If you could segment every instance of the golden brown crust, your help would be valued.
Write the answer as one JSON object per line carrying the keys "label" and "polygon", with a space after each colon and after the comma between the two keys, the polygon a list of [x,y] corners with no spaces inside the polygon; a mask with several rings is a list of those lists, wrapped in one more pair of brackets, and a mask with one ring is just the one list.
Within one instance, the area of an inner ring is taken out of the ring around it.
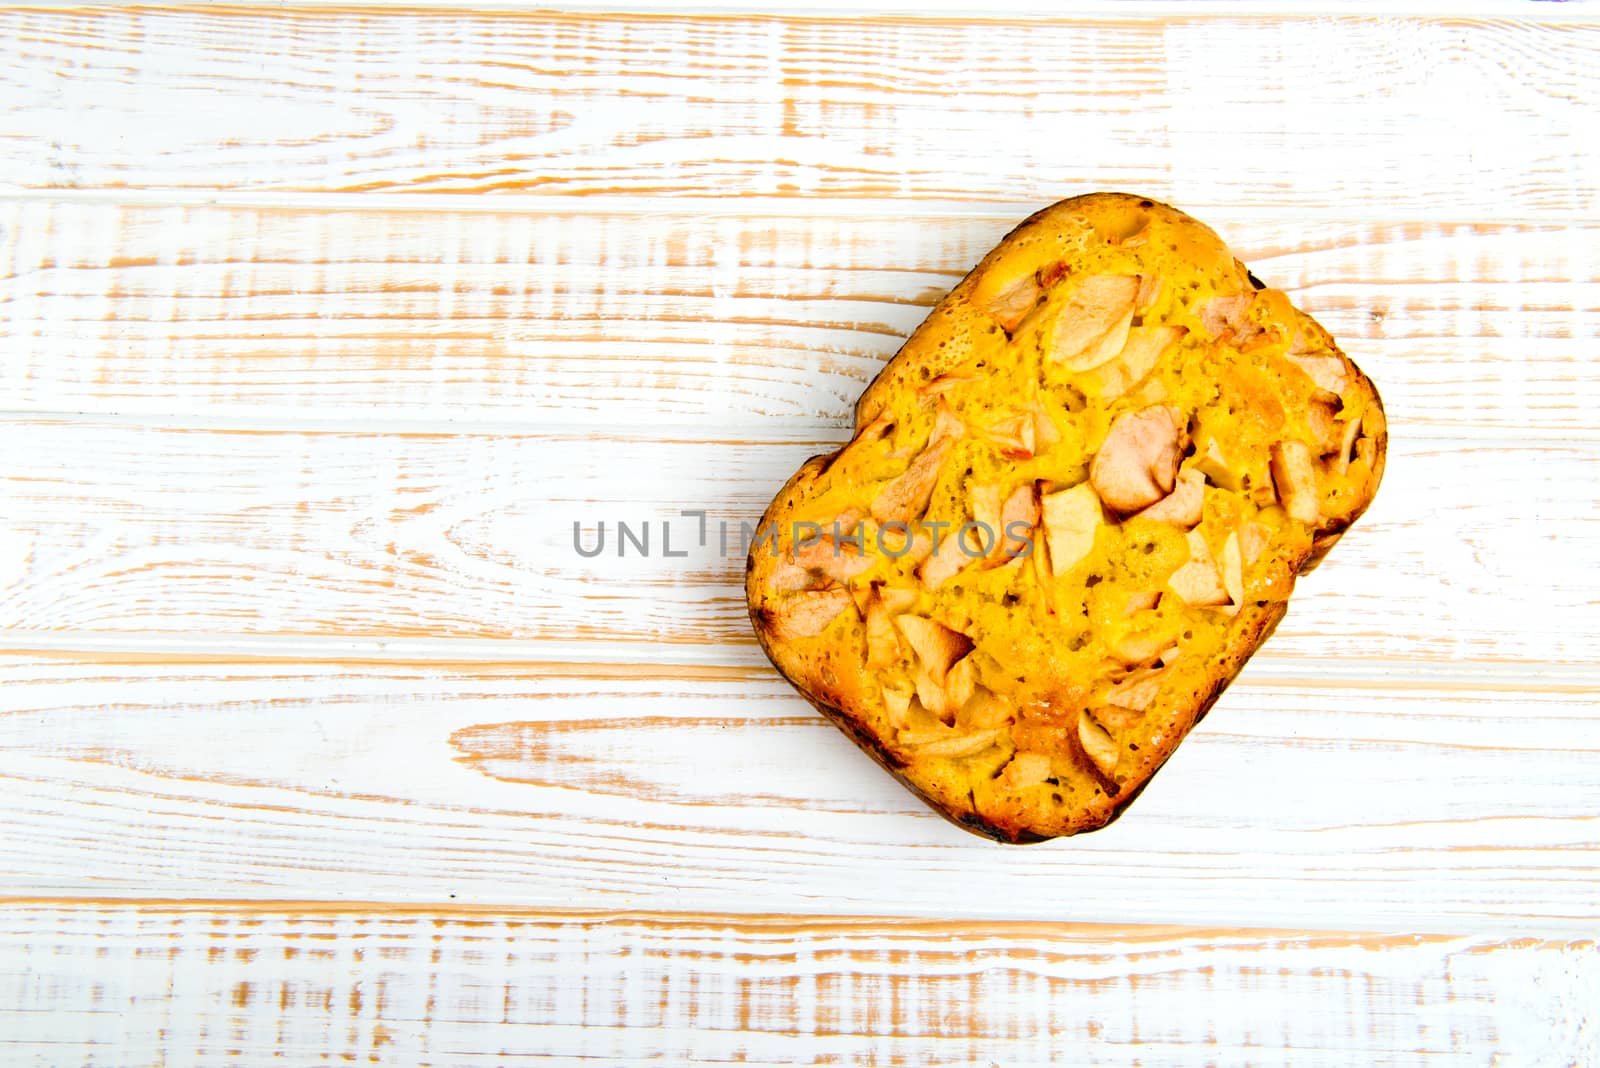
{"label": "golden brown crust", "polygon": [[[1314,567],[1371,501],[1382,475],[1388,433],[1376,389],[1315,322],[1249,273],[1210,230],[1167,205],[1122,194],[1093,194],[1045,208],[1013,231],[944,299],[860,396],[853,440],[836,453],[809,459],[771,501],[747,563],[747,595],[756,634],[770,660],[812,704],[934,810],[967,829],[1003,842],[1034,842],[1104,826],[1127,808],[1281,619],[1296,576]],[[979,532],[929,547],[960,524],[1020,533],[986,542]]]}

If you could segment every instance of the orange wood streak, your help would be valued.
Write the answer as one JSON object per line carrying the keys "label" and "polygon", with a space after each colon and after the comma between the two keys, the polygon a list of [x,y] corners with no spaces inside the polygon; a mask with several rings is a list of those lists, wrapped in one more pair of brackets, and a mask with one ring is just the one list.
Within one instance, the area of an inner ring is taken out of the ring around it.
{"label": "orange wood streak", "polygon": [[[1198,1049],[1218,1057],[1331,1059],[1348,1047],[1412,1056],[1561,1054],[1582,1061],[1593,1048],[1583,999],[1600,972],[1595,941],[1121,925],[913,921],[877,918],[399,906],[381,902],[0,902],[0,950],[30,947],[21,961],[0,951],[0,981],[15,983],[19,995],[0,1007],[6,1049],[59,1051],[65,1043],[92,1041],[141,1061],[186,1041],[205,1054],[217,1043],[287,1057],[430,1063],[469,1056],[498,1063],[534,1056],[636,1064],[684,1056],[786,1064],[831,1049],[841,1060],[917,1064],[948,1060],[953,1049],[972,1049],[1005,1063],[1064,1063],[1089,1051],[1181,1065]],[[168,1005],[184,1008],[183,1022],[168,1023]]]}
{"label": "orange wood streak", "polygon": [[[33,201],[0,208],[0,228],[52,234],[49,241],[18,240],[0,282],[9,313],[0,337],[18,371],[7,403],[12,410],[51,413],[208,411],[235,421],[426,419],[443,434],[508,415],[521,424],[582,425],[596,420],[657,427],[662,436],[690,437],[686,424],[728,441],[755,427],[843,428],[854,398],[934,300],[1016,220],[975,214],[918,217],[902,205],[843,219],[824,210],[787,216],[540,209],[525,216],[372,208],[355,215],[320,207],[94,205]],[[1485,430],[1593,437],[1587,413],[1600,403],[1600,365],[1583,358],[1583,339],[1600,331],[1600,307],[1583,295],[1600,285],[1600,262],[1587,253],[1596,224],[1378,223],[1351,218],[1268,222],[1236,207],[1206,214],[1264,279],[1293,291],[1377,377],[1391,406],[1415,429],[1475,436]],[[115,266],[130,245],[157,266]],[[184,246],[186,267],[166,247]]]}
{"label": "orange wood streak", "polygon": [[[753,524],[775,489],[817,447],[807,434],[721,440],[716,434],[468,431],[415,438],[373,430],[309,433],[286,427],[244,436],[197,425],[16,417],[0,422],[0,438],[19,443],[7,455],[7,591],[0,599],[0,633],[60,641],[196,633],[215,639],[421,641],[450,661],[449,642],[586,642],[606,662],[648,658],[622,652],[646,643],[674,650],[660,658],[759,666],[742,588],[739,523]],[[1600,620],[1588,607],[1600,593],[1591,547],[1597,515],[1565,487],[1591,484],[1600,468],[1600,449],[1590,442],[1518,442],[1471,450],[1462,441],[1395,438],[1384,491],[1336,563],[1306,579],[1294,612],[1261,657],[1371,659],[1374,665],[1472,663],[1591,665]],[[669,521],[686,544],[695,532],[680,510],[699,507],[731,530],[725,556],[715,526],[684,560],[662,556],[662,524]],[[606,556],[585,560],[572,547],[572,523],[612,522]],[[614,523],[654,526],[654,554],[619,557]]]}
{"label": "orange wood streak", "polygon": [[[1141,805],[1136,838],[1098,836],[997,868],[998,858],[940,837],[922,805],[880,774],[769,670],[675,678],[670,664],[595,675],[588,665],[224,662],[174,663],[19,656],[0,660],[0,770],[4,833],[25,844],[12,886],[59,886],[53,872],[93,864],[96,886],[160,894],[244,883],[299,897],[320,887],[404,897],[442,877],[479,900],[504,892],[547,902],[576,886],[625,887],[630,901],[664,902],[657,878],[725,904],[803,899],[939,911],[947,879],[1003,886],[1012,908],[1052,909],[1059,895],[1117,903],[1102,916],[1198,915],[1311,922],[1317,898],[1337,885],[1344,916],[1392,926],[1395,908],[1505,922],[1516,915],[1566,931],[1592,906],[1581,894],[1594,815],[1586,806],[1600,727],[1589,713],[1597,682],[1510,687],[1515,671],[1473,676],[1461,664],[1429,686],[1326,676],[1317,686],[1247,670]],[[1199,903],[1183,889],[1193,880],[1235,889]],[[392,840],[398,840],[426,878],[391,867]],[[1235,895],[1254,885],[1287,887],[1272,905]],[[876,884],[855,879],[863,862],[878,872]],[[1528,776],[1513,798],[1499,784]]]}
{"label": "orange wood streak", "polygon": [[[1199,205],[1240,201],[1318,207],[1340,199],[1434,210],[1446,205],[1557,216],[1587,210],[1594,200],[1591,115],[1568,87],[1584,85],[1595,31],[1589,23],[1541,12],[1544,22],[1429,18],[899,18],[447,11],[398,8],[167,8],[13,9],[0,14],[25,86],[34,69],[72,69],[121,136],[108,146],[55,126],[14,140],[10,182],[19,188],[238,189],[458,193],[511,197],[614,195],[937,198],[995,202],[1041,200],[1111,175],[1144,177],[1142,192]],[[242,130],[230,109],[190,109],[204,136],[145,120],[121,102],[128,95],[159,113],[188,105],[195,83],[266,119]],[[1516,135],[1498,156],[1473,155],[1457,106],[1471,108],[1480,124]],[[1413,55],[1472,56],[1477,62],[1418,69]],[[992,167],[993,156],[1023,153],[1028,166]],[[428,69],[449,69],[450,78],[419,78]],[[61,97],[22,96],[31,107]],[[1321,140],[1307,144],[1305,121]]]}
{"label": "orange wood streak", "polygon": [[[1210,941],[1238,940],[1244,942],[1290,941],[1333,946],[1363,945],[1377,947],[1448,942],[1465,936],[1444,928],[1426,934],[1209,925],[1066,922],[994,919],[941,919],[869,914],[815,914],[784,912],[728,912],[570,908],[440,900],[404,901],[296,898],[245,899],[204,897],[0,895],[0,911],[57,910],[79,915],[118,911],[156,916],[197,917],[246,922],[285,917],[312,928],[343,918],[388,918],[471,928],[507,923],[577,927],[628,923],[665,930],[727,929],[738,933],[902,935],[931,939],[1008,938],[1023,943],[1042,937],[1094,946],[1114,942],[1166,941],[1186,937]],[[1594,941],[1515,937],[1502,940],[1511,945],[1572,944],[1583,946]]]}
{"label": "orange wood streak", "polygon": [[[430,657],[426,661],[428,671],[445,672],[464,679],[504,678],[558,678],[602,681],[621,679],[656,679],[672,681],[769,681],[773,674],[767,666],[754,666],[624,661],[567,662],[543,660],[458,660]],[[11,664],[35,660],[83,664],[85,681],[96,678],[95,666],[170,666],[237,665],[336,666],[356,671],[397,670],[396,659],[354,656],[335,648],[317,648],[291,655],[239,652],[217,653],[187,652],[179,648],[157,652],[7,649],[0,635],[0,678]]]}
{"label": "orange wood streak", "polygon": [[450,738],[456,761],[501,781],[538,786],[552,786],[676,804],[709,805],[736,804],[851,812],[852,806],[841,799],[830,800],[792,790],[786,794],[747,789],[732,799],[709,778],[705,782],[662,780],[656,746],[664,743],[682,748],[692,746],[697,738],[715,736],[719,744],[727,744],[731,732],[746,732],[751,748],[771,748],[795,731],[832,730],[831,725],[816,715],[752,718],[672,716],[641,716],[624,719],[593,719],[479,724],[453,732]]}
{"label": "orange wood streak", "polygon": [[[344,5],[0,9],[0,395],[0,953],[0,1061],[24,1063],[892,1063],[1600,1063],[1600,948],[1596,944],[1596,536],[1600,216],[1594,18],[1553,10],[1517,20],[1214,13],[1022,18],[557,13]],[[564,510],[658,520],[681,503],[752,520],[797,458],[841,441],[855,396],[942,293],[1022,215],[1060,196],[1113,184],[1175,201],[1216,227],[1269,284],[1291,290],[1377,378],[1396,418],[1389,491],[1126,824],[1023,856],[974,845],[882,778],[763,664],[744,620],[738,561],[557,560]]]}

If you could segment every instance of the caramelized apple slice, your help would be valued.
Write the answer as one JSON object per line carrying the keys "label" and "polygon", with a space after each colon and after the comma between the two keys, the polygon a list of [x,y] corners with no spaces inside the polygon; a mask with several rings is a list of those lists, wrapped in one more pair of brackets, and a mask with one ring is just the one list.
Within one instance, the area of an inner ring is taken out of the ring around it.
{"label": "caramelized apple slice", "polygon": [[1229,596],[1216,563],[1200,530],[1193,530],[1187,535],[1191,559],[1175,571],[1168,581],[1168,588],[1186,603],[1195,606],[1215,606],[1229,603]]}
{"label": "caramelized apple slice", "polygon": [[1017,487],[1001,506],[999,524],[996,530],[997,549],[995,554],[1001,562],[1007,562],[1021,555],[1026,549],[1030,534],[1018,532],[1023,525],[1031,532],[1039,524],[1040,506],[1035,487],[1029,483]]}
{"label": "caramelized apple slice", "polygon": [[935,423],[927,446],[911,463],[905,472],[888,483],[872,503],[871,516],[880,523],[910,521],[925,511],[946,454],[952,444],[964,435],[964,425],[941,396]]}
{"label": "caramelized apple slice", "polygon": [[1319,389],[1335,396],[1342,394],[1349,384],[1349,375],[1343,359],[1336,355],[1308,355],[1292,354],[1285,357],[1306,374]]}
{"label": "caramelized apple slice", "polygon": [[1229,533],[1224,543],[1221,556],[1220,568],[1223,585],[1229,596],[1231,615],[1243,602],[1243,568],[1240,538],[1237,530]]}
{"label": "caramelized apple slice", "polygon": [[1042,453],[1061,440],[1061,432],[1037,396],[1029,406],[1034,422],[1035,453]]}
{"label": "caramelized apple slice", "polygon": [[1254,293],[1241,293],[1214,298],[1201,309],[1200,318],[1205,329],[1217,340],[1243,340],[1259,332],[1259,328],[1249,317],[1249,311],[1255,299]]}
{"label": "caramelized apple slice", "polygon": [[1136,311],[1141,314],[1147,313],[1159,297],[1163,289],[1163,281],[1159,274],[1150,273],[1142,276],[1135,303]]}
{"label": "caramelized apple slice", "polygon": [[932,553],[916,567],[916,572],[920,582],[927,590],[935,590],[969,564],[974,562],[974,558],[962,551],[955,536],[944,536]]}
{"label": "caramelized apple slice", "polygon": [[1111,643],[1110,651],[1117,659],[1128,665],[1143,665],[1155,660],[1171,642],[1170,634],[1153,631],[1140,630],[1122,636]]}
{"label": "caramelized apple slice", "polygon": [[962,385],[974,382],[979,380],[977,375],[969,373],[960,373],[952,372],[938,376],[918,389],[918,396],[925,400],[945,394]]}
{"label": "caramelized apple slice", "polygon": [[1314,399],[1308,405],[1306,412],[1307,423],[1314,439],[1318,456],[1327,456],[1339,452],[1346,425],[1340,423],[1333,402],[1323,399]]}
{"label": "caramelized apple slice", "polygon": [[1100,502],[1091,487],[1087,483],[1042,497],[1042,518],[1049,549],[1049,563],[1052,576],[1067,572],[1093,550],[1096,532],[1104,522]]}
{"label": "caramelized apple slice", "polygon": [[960,709],[973,697],[976,691],[977,677],[976,666],[971,656],[964,656],[954,664],[946,674],[944,689],[946,706],[952,709]]}
{"label": "caramelized apple slice", "polygon": [[1035,454],[1036,420],[1034,414],[1030,413],[1014,413],[978,430],[978,434],[996,446],[1007,459],[1029,459]]}
{"label": "caramelized apple slice", "polygon": [[1248,522],[1241,528],[1240,543],[1244,566],[1253,565],[1270,543],[1272,532],[1270,528],[1260,523]]}
{"label": "caramelized apple slice", "polygon": [[939,757],[953,759],[974,755],[991,746],[998,735],[998,729],[970,733],[938,732],[901,732],[898,739],[901,744],[916,749],[920,757]]}
{"label": "caramelized apple slice", "polygon": [[1291,439],[1274,444],[1270,468],[1279,498],[1290,517],[1302,523],[1314,524],[1318,521],[1320,509],[1315,467],[1310,447],[1301,441]]}
{"label": "caramelized apple slice", "polygon": [[1129,618],[1141,611],[1154,609],[1158,607],[1160,598],[1160,593],[1156,591],[1140,591],[1128,595],[1124,610],[1124,618]]}
{"label": "caramelized apple slice", "polygon": [[1047,355],[1073,371],[1088,371],[1114,358],[1126,343],[1140,282],[1137,276],[1109,275],[1085,276],[1058,315],[1054,335],[1050,340]]}
{"label": "caramelized apple slice", "polygon": [[824,536],[820,540],[809,543],[794,550],[793,559],[801,567],[817,571],[839,582],[845,582],[871,567],[874,561],[871,557],[860,555],[853,543],[836,543],[831,536]]}
{"label": "caramelized apple slice", "polygon": [[903,729],[910,723],[910,706],[911,694],[902,692],[896,689],[885,687],[883,691],[883,700],[890,724],[899,729]]}
{"label": "caramelized apple slice", "polygon": [[999,786],[1011,793],[1027,787],[1044,784],[1052,775],[1052,763],[1050,757],[1043,753],[1032,751],[1018,751],[1008,763],[998,778]]}
{"label": "caramelized apple slice", "polygon": [[1185,437],[1175,409],[1162,405],[1120,415],[1113,423],[1090,468],[1090,482],[1107,506],[1121,513],[1136,512],[1157,502],[1173,490]]}
{"label": "caramelized apple slice", "polygon": [[1106,695],[1106,703],[1127,710],[1141,712],[1146,711],[1157,695],[1169,671],[1168,667],[1152,667],[1132,674],[1112,688]]}
{"label": "caramelized apple slice", "polygon": [[832,621],[853,604],[849,591],[842,586],[835,585],[827,588],[800,591],[779,600],[771,610],[773,633],[781,640],[787,641],[814,636],[821,633]]}
{"label": "caramelized apple slice", "polygon": [[1174,490],[1163,499],[1137,513],[1139,517],[1162,521],[1185,529],[1195,527],[1201,520],[1203,512],[1205,478],[1200,472],[1191,468],[1185,468],[1179,472]]}
{"label": "caramelized apple slice", "polygon": [[987,311],[1008,334],[1013,334],[1023,320],[1037,305],[1042,292],[1034,274],[1028,274],[1016,280],[988,304]]}
{"label": "caramelized apple slice", "polygon": [[937,622],[920,616],[906,614],[895,620],[901,632],[934,682],[942,687],[949,669],[972,649],[973,643],[968,637]]}
{"label": "caramelized apple slice", "polygon": [[1347,472],[1352,458],[1354,446],[1361,433],[1363,422],[1362,417],[1358,416],[1346,422],[1341,438],[1337,453],[1333,460],[1333,470],[1338,474],[1342,475]]}
{"label": "caramelized apple slice", "polygon": [[1084,390],[1107,401],[1121,396],[1150,374],[1165,353],[1188,332],[1185,327],[1167,324],[1156,326],[1141,326],[1130,330],[1127,342],[1117,358],[1085,374],[1082,380]]}
{"label": "caramelized apple slice", "polygon": [[881,670],[898,663],[901,653],[901,648],[893,622],[893,616],[881,593],[881,587],[873,586],[868,594],[865,613],[865,620],[867,655],[866,666],[873,670]]}
{"label": "caramelized apple slice", "polygon": [[1079,713],[1078,728],[1078,739],[1085,753],[1102,774],[1109,776],[1114,772],[1120,757],[1120,749],[1104,726],[1099,723],[1089,711],[1084,710]]}

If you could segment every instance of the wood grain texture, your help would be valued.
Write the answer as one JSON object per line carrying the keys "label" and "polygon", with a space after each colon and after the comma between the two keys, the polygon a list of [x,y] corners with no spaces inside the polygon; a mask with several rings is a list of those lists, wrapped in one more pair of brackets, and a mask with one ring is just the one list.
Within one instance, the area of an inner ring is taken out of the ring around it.
{"label": "wood grain texture", "polygon": [[[1028,210],[917,215],[914,209],[867,204],[846,215],[821,205],[792,212],[569,210],[549,204],[509,213],[131,205],[26,200],[0,204],[0,374],[8,410],[331,420],[521,421],[552,425],[635,423],[753,428],[844,427],[854,398],[932,306]],[[1260,219],[1233,207],[1205,216],[1256,272],[1315,314],[1380,385],[1393,423],[1418,434],[1600,436],[1600,362],[1588,357],[1600,338],[1600,224],[1367,223],[1349,219]]]}
{"label": "wood grain texture", "polygon": [[[1367,4],[1330,17],[1247,5],[1092,7],[1066,18],[541,13],[369,6],[0,8],[0,1063],[764,1064],[1587,1064],[1600,1061],[1600,656],[1600,280],[1595,11],[1475,3],[1485,18],[1391,17]],[[1125,819],[1098,834],[1019,851],[965,836],[921,807],[805,705],[762,660],[745,624],[738,548],[720,552],[717,522],[752,520],[801,458],[841,441],[853,397],[943,292],[1023,214],[1065,195],[1119,186],[1171,201],[1218,228],[1242,257],[1326,323],[1384,389],[1395,439],[1377,505],[1300,592],[1287,621]],[[616,521],[652,524],[652,554],[616,556]],[[572,524],[611,527],[610,552],[587,560],[572,547]],[[707,510],[712,539],[701,546],[683,508]]]}
{"label": "wood grain texture", "polygon": [[[579,432],[311,431],[246,426],[16,418],[0,422],[0,513],[8,517],[0,552],[0,629],[73,647],[75,633],[584,641],[712,646],[723,663],[759,664],[742,591],[742,523],[753,527],[770,497],[804,458],[833,446],[814,439],[669,436],[614,426]],[[1590,444],[1475,443],[1396,438],[1384,488],[1339,555],[1302,583],[1289,618],[1261,656],[1360,659],[1381,674],[1425,661],[1592,665],[1600,622],[1600,448]],[[621,521],[637,536],[650,529],[648,557],[617,535]],[[683,510],[707,512],[706,545],[699,544],[698,522]]]}
{"label": "wood grain texture", "polygon": [[910,915],[1405,930],[1473,929],[1580,935],[1595,931],[1600,789],[1599,679],[1558,685],[1461,678],[1452,683],[1336,682],[1247,670],[1122,821],[1094,834],[1027,849],[985,843],[949,826],[893,783],[769,671],[589,664],[442,665],[9,655],[0,660],[0,854],[12,858],[4,885],[12,895],[422,900],[588,907]]}
{"label": "wood grain texture", "polygon": [[1567,216],[1594,211],[1600,120],[1586,96],[1599,27],[1588,21],[1541,22],[1453,19],[1159,17],[1133,20],[898,20],[345,10],[309,8],[112,8],[0,11],[0,93],[9,113],[0,189],[262,190],[550,194],[850,196],[1041,202],[1092,187],[1140,183],[1143,192],[1201,210],[1223,204],[1347,210],[1355,217]]}
{"label": "wood grain texture", "polygon": [[74,908],[18,901],[0,908],[0,988],[15,992],[0,1007],[0,1058],[54,1062],[68,1048],[83,1065],[158,1064],[179,1048],[188,1063],[343,1062],[424,1065],[533,1063],[990,1065],[1226,1063],[1345,1066],[1354,1053],[1392,1064],[1579,1064],[1600,1055],[1600,955],[1593,941],[1361,935],[1126,926],[911,923],[892,920],[278,906],[263,908],[114,902]]}

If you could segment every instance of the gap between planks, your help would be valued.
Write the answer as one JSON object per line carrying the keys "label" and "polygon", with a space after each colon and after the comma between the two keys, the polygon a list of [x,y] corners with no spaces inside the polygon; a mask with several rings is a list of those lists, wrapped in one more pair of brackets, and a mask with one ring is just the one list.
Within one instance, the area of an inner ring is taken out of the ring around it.
{"label": "gap between planks", "polygon": [[[402,664],[442,671],[457,667],[474,671],[555,678],[737,681],[770,680],[775,671],[755,644],[734,647],[718,644],[667,644],[657,641],[486,640],[433,638],[365,639],[263,635],[149,634],[81,631],[33,634],[20,630],[0,630],[0,657],[31,657],[96,665],[157,665],[278,664],[378,667]],[[1542,661],[1432,662],[1408,658],[1347,660],[1272,656],[1270,642],[1250,662],[1235,685],[1261,684],[1318,688],[1372,683],[1395,689],[1425,691],[1459,689],[1576,694],[1600,692],[1600,664],[1559,664]]]}
{"label": "gap between planks", "polygon": [[314,924],[350,919],[362,925],[396,921],[471,928],[516,924],[581,927],[628,924],[657,929],[722,930],[756,936],[852,935],[963,940],[994,939],[1036,945],[1045,940],[1097,947],[1113,942],[1156,943],[1179,939],[1342,945],[1391,946],[1449,942],[1464,939],[1502,940],[1530,946],[1543,941],[1560,942],[1595,951],[1596,940],[1510,931],[1485,932],[1480,924],[1467,931],[1436,922],[1423,929],[1394,930],[1338,927],[1291,927],[1274,925],[1064,921],[976,916],[950,919],[899,914],[680,910],[637,908],[604,909],[474,901],[340,898],[242,897],[103,895],[0,894],[0,915],[28,910],[57,910],[78,914],[116,911],[201,917],[230,922],[276,919],[304,920]]}
{"label": "gap between planks", "polygon": [[[1134,5],[1125,0],[1080,0],[1067,15],[1058,4],[1009,3],[990,6],[975,14],[972,5],[954,0],[812,0],[779,6],[735,0],[683,3],[672,0],[635,0],[623,6],[616,0],[566,0],[560,10],[571,14],[722,18],[750,17],[768,20],[804,21],[845,16],[865,21],[941,22],[957,18],[963,23],[1076,22],[1250,17],[1273,21],[1313,18],[1413,18],[1449,15],[1463,20],[1526,16],[1529,0],[1467,0],[1455,3],[1421,0],[1387,3],[1374,0],[1331,0],[1299,6],[1286,16],[1284,4],[1259,0],[1144,0]],[[285,13],[387,12],[393,14],[528,14],[528,7],[513,0],[409,0],[404,4],[387,0],[280,0],[273,9]],[[1539,11],[1538,23],[1552,25],[1582,25],[1597,19],[1595,0],[1564,0],[1562,9]],[[0,10],[81,10],[83,0],[12,0],[0,4]],[[92,6],[107,9],[150,10],[147,0],[102,0]],[[168,4],[163,9],[180,12],[190,5]],[[224,10],[230,5],[194,5]],[[250,6],[231,5],[240,10],[259,10]]]}
{"label": "gap between planks", "polygon": [[1385,943],[1443,941],[1472,936],[1476,932],[1439,928],[1403,933],[1337,928],[1293,928],[1269,926],[1120,923],[994,918],[943,919],[887,914],[764,912],[707,912],[698,910],[606,909],[454,901],[361,899],[178,897],[85,894],[68,896],[12,895],[0,893],[0,911],[28,909],[124,910],[247,917],[297,916],[417,919],[435,919],[462,925],[523,921],[566,925],[632,923],[651,926],[697,928],[717,926],[782,933],[822,930],[871,933],[890,931],[931,935],[1046,937],[1094,944],[1109,940],[1164,940],[1175,936],[1211,939],[1368,941]]}
{"label": "gap between planks", "polygon": [[[838,449],[850,442],[854,427],[837,420],[812,420],[776,416],[757,435],[751,425],[697,426],[675,421],[634,420],[627,423],[583,422],[581,434],[574,426],[530,420],[386,416],[365,417],[358,422],[342,417],[292,416],[246,413],[220,415],[183,412],[120,413],[56,410],[0,409],[0,434],[12,423],[60,426],[109,426],[157,431],[330,436],[420,438],[548,438],[564,440],[583,439],[651,445],[670,444],[726,446],[811,446],[824,453]],[[1486,444],[1534,449],[1554,444],[1600,447],[1600,422],[1589,433],[1560,427],[1488,426],[1471,436],[1405,429],[1404,440],[1414,447],[1468,452]],[[1397,435],[1391,422],[1391,441]]]}
{"label": "gap between planks", "polygon": [[352,912],[340,906],[257,912],[174,903],[60,907],[42,903],[0,908],[0,982],[18,995],[0,1010],[1,1048],[53,1063],[163,1062],[175,1048],[207,1060],[329,1059],[405,1064],[531,1062],[813,1064],[819,1061],[888,1064],[1057,1064],[1135,1058],[1152,1068],[1217,1060],[1296,1065],[1392,1064],[1587,1063],[1600,1053],[1592,1006],[1600,961],[1593,940],[1355,934],[1222,928],[915,923],[710,914],[409,911]]}
{"label": "gap between planks", "polygon": [[[1595,22],[1327,16],[1039,20],[569,14],[362,8],[84,8],[67,18],[49,9],[12,9],[14,150],[0,174],[8,188],[285,189],[459,193],[551,197],[601,192],[712,199],[734,195],[1012,201],[1125,176],[1148,182],[1147,194],[1189,203],[1354,204],[1357,214],[1405,202],[1429,213],[1534,214],[1557,220],[1592,208],[1592,115],[1581,106],[1593,76],[1582,36]],[[163,114],[185,114],[180,126],[155,120]],[[240,127],[245,106],[258,121]]]}
{"label": "gap between planks", "polygon": [[[898,220],[988,220],[1017,223],[1054,202],[1050,199],[1031,196],[994,200],[905,199],[889,196],[845,196],[821,199],[759,195],[717,199],[647,195],[552,195],[513,197],[465,193],[326,192],[313,190],[185,190],[53,187],[37,189],[0,189],[0,208],[7,204],[253,210],[339,213],[464,215],[636,217],[685,216],[699,219],[890,218]],[[1360,222],[1373,225],[1484,226],[1548,228],[1559,223],[1580,228],[1600,224],[1600,212],[1570,211],[1557,220],[1548,215],[1507,212],[1450,214],[1433,212],[1423,219],[1414,207],[1361,206]],[[1354,214],[1349,204],[1297,207],[1189,199],[1173,205],[1198,218],[1245,216],[1265,222],[1314,224],[1350,222]],[[1097,188],[1107,191],[1138,192],[1114,181]],[[1062,196],[1079,195],[1092,189],[1063,189]]]}
{"label": "gap between planks", "polygon": [[[569,436],[399,438],[379,435],[297,435],[63,425],[10,423],[18,452],[0,489],[9,517],[0,617],[10,632],[143,636],[236,633],[315,636],[347,651],[386,641],[445,637],[474,641],[588,641],[598,650],[635,649],[642,643],[743,646],[737,662],[758,662],[744,603],[740,522],[755,520],[773,492],[814,448],[788,442],[748,448],[659,442],[642,468],[639,442]],[[1591,484],[1600,451],[1581,444],[1465,452],[1396,439],[1387,488],[1339,556],[1338,569],[1317,572],[1292,623],[1272,646],[1276,655],[1369,657],[1380,666],[1411,656],[1442,663],[1498,661],[1536,669],[1538,661],[1593,664],[1596,535],[1593,511],[1570,487]],[[674,539],[687,558],[580,559],[573,545],[574,521],[654,521],[664,551],[663,522],[697,506],[731,525],[729,545],[719,554],[717,528],[699,548],[681,523]]]}
{"label": "gap between planks", "polygon": [[[473,215],[185,209],[15,204],[0,209],[0,377],[13,387],[1,403],[17,414],[228,420],[256,426],[392,426],[425,432],[540,427],[717,427],[747,435],[802,432],[834,438],[849,424],[854,398],[956,280],[1001,237],[1006,225],[995,220],[807,217],[760,222],[735,216]],[[1397,437],[1403,431],[1495,441],[1584,439],[1595,435],[1600,382],[1586,349],[1600,329],[1593,227],[1538,227],[1268,223],[1230,214],[1209,221],[1245,241],[1235,250],[1332,330],[1383,390]]]}
{"label": "gap between planks", "polygon": [[1025,851],[980,842],[928,812],[772,674],[671,684],[650,678],[552,678],[415,665],[178,667],[142,663],[83,670],[78,662],[21,658],[5,668],[5,696],[18,714],[0,717],[0,851],[16,858],[5,882],[12,896],[116,896],[465,901],[522,906],[987,918],[1000,909],[1008,918],[1427,931],[1447,922],[1471,929],[1592,935],[1597,728],[1590,695],[1415,692],[1379,684],[1339,691],[1241,680],[1211,721],[1183,745],[1131,817],[1091,836]]}

